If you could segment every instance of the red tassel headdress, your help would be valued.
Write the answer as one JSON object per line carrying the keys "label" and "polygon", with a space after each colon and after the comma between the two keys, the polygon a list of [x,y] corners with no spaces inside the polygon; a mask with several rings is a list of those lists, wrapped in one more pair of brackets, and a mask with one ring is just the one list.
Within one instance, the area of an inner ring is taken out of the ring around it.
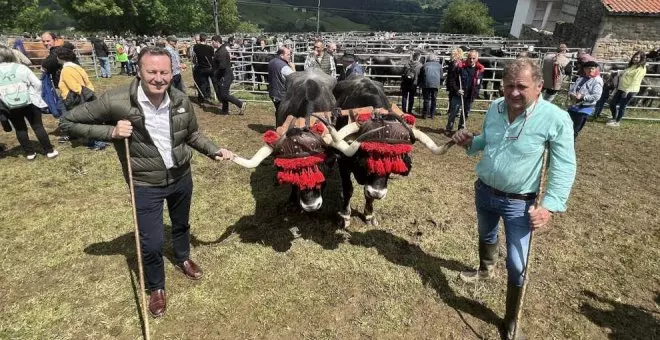
{"label": "red tassel headdress", "polygon": [[[318,166],[326,160],[326,153],[317,153],[311,155],[300,157],[276,157],[274,163],[278,169],[277,176],[279,184],[291,184],[297,186],[302,190],[311,189],[320,189],[325,180],[324,174],[320,170]],[[280,136],[276,131],[268,130],[263,137],[263,141],[272,147],[276,146],[280,138],[287,138],[284,136]],[[326,131],[325,126],[319,123],[313,125],[310,131],[318,135],[323,135]],[[279,150],[275,150],[276,156]]]}
{"label": "red tassel headdress", "polygon": [[[391,143],[375,141],[369,141],[360,143],[360,147],[367,155],[367,167],[368,173],[380,176],[385,176],[391,173],[400,174],[405,174],[409,172],[409,168],[403,160],[403,156],[412,152],[413,145],[402,143]],[[360,114],[356,120],[358,124],[362,124],[373,118],[373,114]],[[415,122],[415,117],[408,114],[404,114],[403,119],[409,126],[414,126]]]}

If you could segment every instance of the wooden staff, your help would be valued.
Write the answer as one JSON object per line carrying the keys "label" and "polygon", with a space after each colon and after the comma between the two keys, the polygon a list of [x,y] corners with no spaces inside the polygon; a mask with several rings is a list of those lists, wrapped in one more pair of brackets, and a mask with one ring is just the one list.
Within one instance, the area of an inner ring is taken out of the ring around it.
{"label": "wooden staff", "polygon": [[124,140],[129,181],[129,185],[131,197],[131,202],[134,225],[134,233],[139,273],[139,279],[142,303],[142,313],[144,324],[144,339],[148,340],[150,339],[149,318],[147,312],[146,294],[145,291],[144,274],[140,241],[137,219],[137,214],[135,200],[135,194],[132,171],[130,151],[128,138],[125,138]]}
{"label": "wooden staff", "polygon": [[[467,129],[467,123],[465,114],[464,99],[464,94],[461,94],[461,115],[463,122],[463,128],[466,129]],[[460,76],[460,74],[458,78],[459,80],[459,89],[462,90],[463,90],[462,85],[462,81]]]}
{"label": "wooden staff", "polygon": [[[522,315],[522,307],[528,281],[528,272],[531,259],[534,232],[530,229],[530,235],[525,268],[523,272],[523,283],[522,290],[517,303],[517,309],[513,335],[513,339],[515,339],[518,330],[518,326]],[[539,208],[541,203],[544,187],[544,183],[546,179],[547,161],[549,145],[545,144],[542,160],[542,165],[539,186],[536,199],[534,205],[535,209]]]}

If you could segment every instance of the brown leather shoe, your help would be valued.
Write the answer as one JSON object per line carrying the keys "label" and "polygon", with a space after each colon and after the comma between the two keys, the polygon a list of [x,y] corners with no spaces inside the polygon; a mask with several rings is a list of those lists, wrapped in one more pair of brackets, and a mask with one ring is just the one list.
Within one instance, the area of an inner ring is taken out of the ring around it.
{"label": "brown leather shoe", "polygon": [[186,260],[182,263],[175,266],[178,270],[182,272],[185,276],[192,280],[198,280],[202,278],[203,274],[203,273],[200,267],[191,260],[189,259],[187,260]]}
{"label": "brown leather shoe", "polygon": [[166,308],[166,295],[164,289],[157,289],[159,290],[152,291],[149,297],[148,309],[151,315],[155,318],[161,317],[165,314]]}

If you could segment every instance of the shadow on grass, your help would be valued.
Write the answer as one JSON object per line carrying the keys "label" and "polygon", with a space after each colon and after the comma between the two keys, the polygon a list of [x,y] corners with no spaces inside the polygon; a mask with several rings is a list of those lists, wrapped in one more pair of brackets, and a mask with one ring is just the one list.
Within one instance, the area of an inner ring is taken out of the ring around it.
{"label": "shadow on grass", "polygon": [[[223,234],[215,241],[207,242],[192,238],[190,243],[194,246],[214,244],[224,241],[232,235],[237,234],[242,242],[259,244],[270,247],[279,252],[284,252],[291,248],[294,239],[299,238],[315,242],[325,249],[336,249],[344,240],[344,236],[336,233],[338,227],[336,211],[339,209],[340,185],[337,171],[325,169],[326,179],[326,186],[323,192],[323,206],[318,212],[304,213],[296,209],[291,209],[289,202],[291,187],[287,185],[278,185],[276,181],[276,169],[273,165],[273,158],[269,157],[253,170],[250,177],[251,193],[255,202],[255,206],[253,215],[244,216],[227,228]],[[254,130],[262,125],[251,124]]]}
{"label": "shadow on grass", "polygon": [[[125,257],[126,264],[129,271],[136,311],[142,327],[144,337],[146,331],[145,322],[142,313],[141,307],[142,303],[140,293],[139,272],[135,246],[134,232],[129,232],[109,241],[103,241],[89,245],[83,250],[86,254],[98,256],[121,255]],[[171,234],[172,229],[170,225],[165,224],[165,231],[164,250],[164,255],[169,262],[175,263],[172,247]],[[147,283],[145,277],[145,290],[148,291]],[[191,239],[194,237],[191,233]]]}
{"label": "shadow on grass", "polygon": [[[586,290],[582,292],[584,296],[599,304],[606,304],[610,306],[601,309],[588,302],[584,303],[580,306],[580,310],[587,318],[600,327],[606,327],[610,329],[609,339],[656,339],[660,338],[660,327],[657,316],[652,315],[658,311],[652,311],[599,296],[593,292]],[[660,299],[660,291],[656,296],[656,305]]]}
{"label": "shadow on grass", "polygon": [[356,245],[368,248],[374,248],[389,261],[395,264],[412,268],[417,271],[424,284],[433,288],[444,303],[458,311],[460,316],[466,324],[476,335],[480,336],[465,320],[459,312],[465,312],[485,322],[496,325],[501,321],[495,312],[480,303],[468,298],[456,295],[450,287],[448,279],[440,269],[445,268],[456,272],[470,270],[472,269],[455,260],[448,260],[432,256],[426,253],[418,246],[410,243],[404,239],[382,230],[370,230],[365,232],[350,232],[350,243]]}

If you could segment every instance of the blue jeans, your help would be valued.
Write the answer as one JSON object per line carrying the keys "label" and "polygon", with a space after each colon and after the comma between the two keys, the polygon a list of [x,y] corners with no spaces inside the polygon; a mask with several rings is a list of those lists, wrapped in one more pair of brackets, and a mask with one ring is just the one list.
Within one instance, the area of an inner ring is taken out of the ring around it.
{"label": "blue jeans", "polygon": [[[609,107],[612,114],[612,118],[618,122],[620,122],[625,114],[625,110],[627,106],[630,101],[638,92],[628,92],[626,96],[623,95],[623,91],[617,90],[612,99],[609,103]],[[617,105],[619,106],[617,112]]]}
{"label": "blue jeans", "polygon": [[[449,114],[448,121],[446,126],[446,130],[449,131],[453,130],[455,119],[458,114],[461,107],[461,95],[450,95],[449,110]],[[471,109],[472,100],[464,99],[465,119],[467,120],[469,113]],[[459,129],[464,128],[465,124],[462,114],[459,119]]]}
{"label": "blue jeans", "polygon": [[423,103],[422,116],[427,117],[433,118],[436,110],[436,100],[438,89],[436,88],[422,88]]}
{"label": "blue jeans", "polygon": [[505,230],[507,253],[506,265],[508,274],[508,283],[520,287],[523,283],[523,273],[527,258],[531,228],[528,210],[534,203],[533,199],[527,200],[511,199],[494,195],[486,185],[477,180],[475,184],[475,203],[477,212],[479,240],[487,244],[495,244],[498,239],[499,220],[503,220]]}
{"label": "blue jeans", "polygon": [[611,92],[611,88],[609,86],[605,85],[603,88],[602,94],[598,102],[596,103],[595,107],[594,116],[593,114],[594,119],[598,118],[600,115],[604,106],[604,105],[608,100]]}
{"label": "blue jeans", "polygon": [[108,57],[98,57],[99,60],[101,75],[104,78],[110,78],[112,73]]}
{"label": "blue jeans", "polygon": [[574,136],[574,138],[577,138],[580,132],[586,124],[587,120],[589,116],[585,114],[575,111],[573,111],[569,109],[568,112],[573,122]]}

